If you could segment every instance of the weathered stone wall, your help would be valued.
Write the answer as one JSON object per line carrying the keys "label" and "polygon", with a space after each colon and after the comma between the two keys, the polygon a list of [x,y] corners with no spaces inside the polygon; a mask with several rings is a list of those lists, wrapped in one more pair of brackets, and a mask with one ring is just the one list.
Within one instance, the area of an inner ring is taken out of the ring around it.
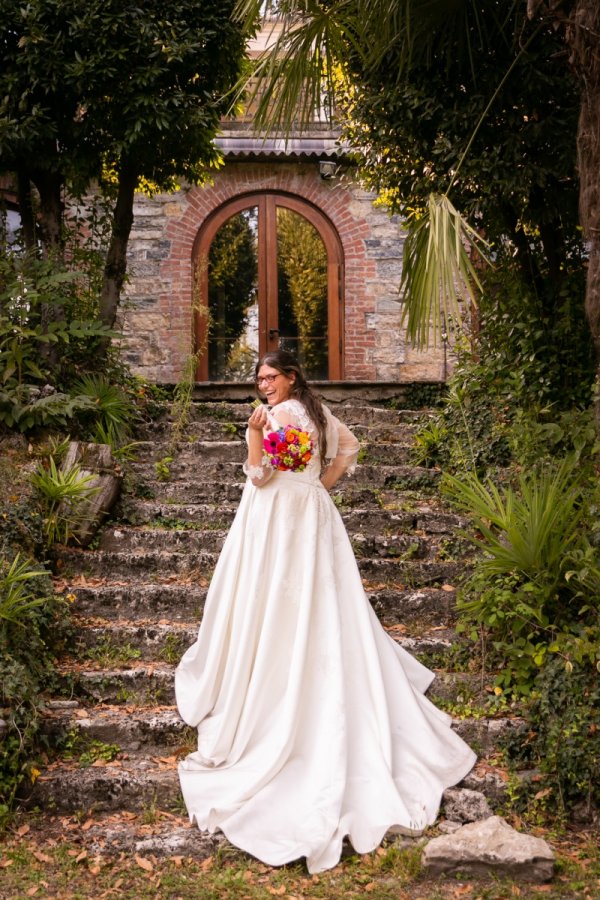
{"label": "weathered stone wall", "polygon": [[374,205],[375,196],[362,190],[347,174],[326,181],[319,176],[318,163],[268,162],[228,162],[210,186],[186,188],[175,194],[137,198],[129,249],[129,282],[123,307],[122,322],[126,336],[124,355],[135,371],[151,380],[168,383],[179,380],[184,361],[191,348],[192,320],[192,256],[195,239],[206,218],[223,204],[240,194],[265,190],[285,191],[313,203],[327,216],[338,233],[343,250],[345,267],[345,379],[352,381],[420,381],[444,379],[443,350],[418,353],[407,346],[400,325],[401,305],[398,293],[402,262],[403,236],[399,221]]}

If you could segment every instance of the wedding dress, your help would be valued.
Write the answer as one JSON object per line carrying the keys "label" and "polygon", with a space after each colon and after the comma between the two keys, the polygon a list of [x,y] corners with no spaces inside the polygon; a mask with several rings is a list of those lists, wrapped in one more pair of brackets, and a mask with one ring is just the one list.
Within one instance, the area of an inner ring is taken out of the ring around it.
{"label": "wedding dress", "polygon": [[[269,865],[280,865],[305,856],[309,872],[315,873],[337,865],[345,835],[359,854],[374,850],[388,831],[419,833],[436,818],[443,790],[461,780],[473,766],[476,754],[450,728],[450,718],[423,696],[435,676],[391,639],[380,625],[366,597],[346,530],[332,499],[320,481],[320,460],[316,452],[304,472],[246,469],[248,477],[241,501],[212,578],[198,639],[183,656],[176,673],[176,697],[182,719],[198,729],[198,749],[181,762],[179,772],[183,796],[191,819],[203,830],[221,830],[231,842]],[[326,409],[329,454],[339,472],[352,467],[359,444],[348,429]],[[288,399],[271,410],[275,421],[316,432],[299,401]]]}

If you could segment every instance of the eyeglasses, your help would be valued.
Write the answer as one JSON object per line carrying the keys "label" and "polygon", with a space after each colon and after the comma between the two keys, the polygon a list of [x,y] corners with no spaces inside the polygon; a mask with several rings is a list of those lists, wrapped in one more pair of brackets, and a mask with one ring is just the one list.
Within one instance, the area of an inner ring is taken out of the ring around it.
{"label": "eyeglasses", "polygon": [[278,377],[283,373],[278,373],[274,375],[269,375],[256,378],[256,383],[259,387],[263,383],[269,385],[273,383],[277,377]]}

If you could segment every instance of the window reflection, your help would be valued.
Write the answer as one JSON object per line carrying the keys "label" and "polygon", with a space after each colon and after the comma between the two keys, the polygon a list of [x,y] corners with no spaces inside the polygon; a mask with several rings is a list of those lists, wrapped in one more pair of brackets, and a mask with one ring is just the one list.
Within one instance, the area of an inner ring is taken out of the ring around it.
{"label": "window reflection", "polygon": [[208,346],[209,376],[210,380],[245,381],[252,378],[258,351],[257,262],[257,229],[258,209],[254,207],[231,217],[221,226],[211,244],[209,255],[209,313]]}
{"label": "window reflection", "polygon": [[304,217],[289,209],[278,207],[277,212],[278,309],[279,317],[280,346],[296,356],[310,379],[326,379],[328,375],[327,284],[327,254],[325,246],[316,228]]}

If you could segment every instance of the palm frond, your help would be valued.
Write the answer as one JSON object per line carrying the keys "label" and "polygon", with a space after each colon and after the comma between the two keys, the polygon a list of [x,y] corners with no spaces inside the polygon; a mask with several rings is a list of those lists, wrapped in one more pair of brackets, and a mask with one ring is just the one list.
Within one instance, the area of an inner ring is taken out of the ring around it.
{"label": "palm frond", "polygon": [[[280,15],[272,35],[273,40],[257,59],[250,78],[239,84],[236,91],[233,105],[237,105],[243,96],[247,106],[254,106],[253,123],[258,130],[288,134],[294,129],[314,120],[315,114],[325,106],[330,115],[333,101],[335,67],[343,64],[350,47],[359,50],[362,45],[357,31],[356,4],[353,0],[341,0],[325,8],[316,0],[290,0]],[[256,0],[239,0],[235,15],[250,28],[259,13],[262,4]]]}
{"label": "palm frond", "polygon": [[440,335],[451,326],[460,327],[462,322],[462,306],[465,302],[477,306],[477,292],[481,290],[481,284],[472,260],[476,256],[487,262],[487,243],[468,223],[454,207],[446,195],[431,194],[425,212],[409,221],[404,251],[403,275],[400,290],[405,304],[403,318],[406,323],[408,339],[418,348],[429,347],[431,337],[434,347]]}

